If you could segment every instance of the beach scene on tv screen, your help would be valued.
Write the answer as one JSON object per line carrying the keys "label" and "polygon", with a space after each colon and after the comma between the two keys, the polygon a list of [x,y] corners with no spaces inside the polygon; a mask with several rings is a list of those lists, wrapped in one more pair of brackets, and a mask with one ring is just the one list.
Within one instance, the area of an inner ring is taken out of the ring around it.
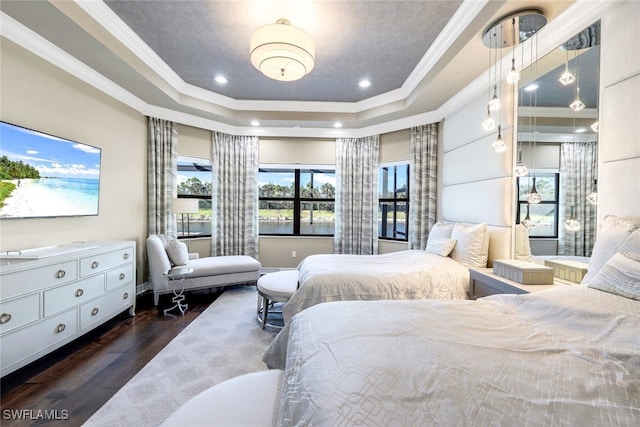
{"label": "beach scene on tv screen", "polygon": [[100,166],[101,149],[95,147],[45,134],[28,129],[2,122],[0,126],[1,143],[0,148],[0,218],[20,218],[93,215],[98,215]]}

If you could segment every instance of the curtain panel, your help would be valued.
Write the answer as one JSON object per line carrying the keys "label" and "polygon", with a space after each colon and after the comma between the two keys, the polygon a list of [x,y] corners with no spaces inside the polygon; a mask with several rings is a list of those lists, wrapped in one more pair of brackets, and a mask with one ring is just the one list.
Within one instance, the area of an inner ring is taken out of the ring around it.
{"label": "curtain panel", "polygon": [[212,136],[212,252],[212,256],[229,255],[248,255],[258,259],[258,152],[259,142],[258,137],[246,136],[235,136],[215,131]]}
{"label": "curtain panel", "polygon": [[336,140],[336,179],[334,253],[343,254],[377,254],[378,250],[378,176],[379,154],[379,135],[362,138],[341,138]]}
{"label": "curtain panel", "polygon": [[174,237],[175,225],[171,210],[171,203],[176,186],[178,124],[157,118],[148,117],[148,165],[147,169],[148,183],[148,234],[163,234],[169,237]]}
{"label": "curtain panel", "polygon": [[409,249],[425,249],[429,232],[436,220],[437,172],[437,155],[438,123],[434,123],[411,128],[410,155],[410,174],[409,233]]}
{"label": "curtain panel", "polygon": [[[597,206],[591,204],[587,199],[593,187],[594,180],[597,176],[597,144],[593,142],[571,142],[561,144],[560,169],[560,195],[558,255],[590,256],[595,242],[596,226],[596,212]],[[573,232],[567,231],[564,226],[565,220],[570,217],[572,206],[574,215],[581,225],[580,230]]]}

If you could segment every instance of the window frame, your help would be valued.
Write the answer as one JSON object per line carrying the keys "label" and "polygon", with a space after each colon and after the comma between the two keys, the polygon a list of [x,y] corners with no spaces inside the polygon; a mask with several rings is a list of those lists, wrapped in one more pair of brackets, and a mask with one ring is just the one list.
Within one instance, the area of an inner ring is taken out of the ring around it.
{"label": "window frame", "polygon": [[[410,189],[410,182],[411,170],[409,161],[387,163],[379,166],[378,175],[379,184],[382,180],[381,174],[383,170],[393,168],[394,175],[393,178],[394,186],[392,191],[395,196],[391,198],[383,197],[379,197],[378,202],[378,211],[382,210],[381,224],[378,230],[378,239],[389,241],[395,241],[408,242],[409,226]],[[393,203],[393,232],[394,236],[386,236],[387,227],[383,227],[382,224],[386,224],[385,218],[388,210],[381,207],[387,207],[388,203]],[[406,205],[405,222],[405,231],[403,232],[397,230],[398,203],[402,203]],[[406,167],[407,172],[406,181],[406,190],[399,191],[397,187],[398,182],[398,167]],[[399,198],[397,194],[406,192],[406,199]],[[397,235],[404,235],[404,237],[394,237]],[[380,195],[383,189],[378,189]]]}
{"label": "window frame", "polygon": [[335,175],[335,168],[328,165],[318,166],[294,165],[296,166],[275,166],[261,165],[259,168],[259,173],[263,172],[282,173],[294,173],[294,193],[292,197],[261,197],[259,187],[258,190],[258,202],[289,202],[293,203],[293,228],[292,233],[262,233],[259,226],[259,236],[275,236],[298,237],[333,237],[335,234],[335,219],[334,222],[334,231],[330,234],[317,234],[302,233],[302,203],[325,202],[334,203],[334,215],[335,213],[335,198],[324,198],[302,197],[300,193],[301,183],[301,174],[309,172],[314,173],[329,173]]}
{"label": "window frame", "polygon": [[535,205],[551,205],[555,206],[554,215],[554,229],[552,235],[538,236],[530,235],[530,239],[555,239],[559,238],[559,227],[560,191],[560,172],[556,170],[548,171],[550,170],[530,170],[528,175],[521,177],[516,177],[516,185],[517,193],[516,198],[517,202],[516,213],[516,224],[520,224],[520,220],[523,210],[520,208],[527,205],[527,202],[521,200],[521,196],[523,196],[520,192],[520,179],[522,178],[531,179],[530,174],[536,174],[553,175],[555,188],[554,195],[554,200],[543,200]]}

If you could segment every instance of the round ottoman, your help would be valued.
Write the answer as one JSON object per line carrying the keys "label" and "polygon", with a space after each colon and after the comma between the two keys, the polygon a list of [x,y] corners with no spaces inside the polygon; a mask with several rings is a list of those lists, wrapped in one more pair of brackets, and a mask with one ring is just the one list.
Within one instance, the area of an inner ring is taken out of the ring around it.
{"label": "round ottoman", "polygon": [[260,277],[257,282],[258,298],[258,319],[261,323],[262,328],[269,327],[279,329],[282,327],[274,324],[267,323],[267,317],[269,312],[269,308],[276,302],[287,302],[298,288],[298,270],[285,270],[266,274]]}

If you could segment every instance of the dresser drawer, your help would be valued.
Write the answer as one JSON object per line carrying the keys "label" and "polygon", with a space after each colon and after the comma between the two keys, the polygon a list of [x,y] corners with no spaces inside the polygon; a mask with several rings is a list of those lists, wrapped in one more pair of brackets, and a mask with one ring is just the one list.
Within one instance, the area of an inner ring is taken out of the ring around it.
{"label": "dresser drawer", "polygon": [[40,319],[40,294],[33,294],[13,300],[0,303],[0,334],[10,331],[16,328]]}
{"label": "dresser drawer", "polygon": [[98,275],[85,279],[63,286],[48,290],[44,292],[44,315],[45,317],[71,307],[76,306],[84,302],[101,295],[105,293],[105,279],[104,275]]}
{"label": "dresser drawer", "polygon": [[123,266],[107,272],[107,281],[106,288],[107,292],[121,286],[134,280],[133,273],[134,268],[132,263],[127,265]]}
{"label": "dresser drawer", "polygon": [[80,277],[85,277],[89,275],[108,270],[114,267],[134,261],[133,247],[128,247],[120,250],[83,258],[80,261]]}
{"label": "dresser drawer", "polygon": [[44,266],[34,269],[30,269],[2,275],[0,279],[2,286],[2,298],[4,299],[40,290],[47,287],[70,282],[78,278],[78,264],[76,260],[64,262]]}
{"label": "dresser drawer", "polygon": [[101,297],[80,306],[80,329],[82,330],[97,322],[101,322],[105,318],[113,314],[123,310],[127,307],[132,305],[134,296],[133,290],[133,286],[126,285],[109,293]]}
{"label": "dresser drawer", "polygon": [[46,350],[49,347],[63,340],[73,336],[77,331],[77,310],[73,309],[59,314],[43,320],[35,324],[5,335],[0,338],[0,350],[3,374],[11,368],[15,364],[27,358],[34,360],[38,357],[31,357]]}

